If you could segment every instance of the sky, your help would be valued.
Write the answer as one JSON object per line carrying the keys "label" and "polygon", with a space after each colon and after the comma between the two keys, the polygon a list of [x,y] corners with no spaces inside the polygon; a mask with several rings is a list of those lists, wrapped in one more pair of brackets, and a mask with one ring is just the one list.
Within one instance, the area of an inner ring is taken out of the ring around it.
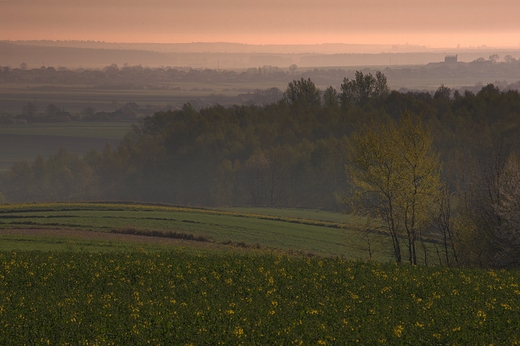
{"label": "sky", "polygon": [[0,40],[87,40],[113,42],[143,42],[166,43],[209,42],[230,42],[254,44],[309,44],[332,43],[363,44],[405,44],[426,46],[433,48],[483,46],[520,48],[520,0],[282,0],[65,0],[0,0]]}

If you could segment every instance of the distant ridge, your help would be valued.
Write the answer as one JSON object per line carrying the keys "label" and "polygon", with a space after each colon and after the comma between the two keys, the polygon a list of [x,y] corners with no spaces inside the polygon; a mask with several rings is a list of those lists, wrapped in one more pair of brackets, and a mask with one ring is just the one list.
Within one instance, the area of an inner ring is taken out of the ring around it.
{"label": "distant ridge", "polygon": [[400,53],[407,52],[426,52],[431,50],[424,46],[408,45],[359,44],[332,43],[312,44],[279,45],[275,44],[260,45],[226,42],[203,42],[181,43],[125,43],[94,41],[63,41],[41,40],[33,40],[29,41],[7,41],[20,45],[26,45],[52,47],[63,47],[105,49],[138,50],[173,53],[271,53],[294,54],[308,53],[323,54],[362,53],[370,53],[374,54],[386,52]]}
{"label": "distant ridge", "polygon": [[174,43],[168,44],[146,43],[113,43],[90,41],[0,41],[0,66],[18,67],[24,62],[30,69],[45,66],[75,68],[103,68],[114,63],[119,66],[128,65],[142,65],[146,67],[198,68],[219,69],[242,69],[272,66],[287,68],[294,63],[299,67],[368,67],[372,66],[389,67],[412,65],[423,65],[433,62],[443,62],[446,55],[457,55],[460,62],[470,62],[480,57],[487,58],[493,54],[498,54],[502,57],[509,55],[520,59],[520,49],[479,48],[461,49],[430,50],[426,47],[403,45],[399,46],[381,45],[357,45],[332,43],[311,45],[255,45],[236,43]]}
{"label": "distant ridge", "polygon": [[21,45],[53,47],[129,50],[134,50],[170,53],[267,53],[290,54],[370,54],[393,53],[416,53],[453,51],[462,52],[503,51],[520,50],[519,48],[490,47],[486,46],[475,47],[443,48],[430,48],[426,46],[412,45],[366,44],[331,43],[282,45],[283,44],[268,44],[264,45],[227,42],[202,42],[180,43],[127,43],[96,41],[62,40],[55,41],[51,40],[21,40],[17,41],[0,41]]}

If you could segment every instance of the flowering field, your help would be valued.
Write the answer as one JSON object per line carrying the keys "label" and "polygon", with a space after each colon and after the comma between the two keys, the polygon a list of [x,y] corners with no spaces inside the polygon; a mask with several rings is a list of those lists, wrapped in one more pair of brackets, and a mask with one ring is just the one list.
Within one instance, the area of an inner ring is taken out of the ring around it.
{"label": "flowering field", "polygon": [[198,254],[183,252],[161,252],[155,253],[123,252],[98,254],[82,252],[0,252],[0,345],[19,344],[24,341],[28,344],[113,344],[117,345],[158,344],[192,345],[215,344],[279,345],[302,344],[404,344],[507,345],[520,343],[520,273],[516,271],[492,271],[398,266],[391,264],[352,262],[334,259],[260,255],[214,254]]}

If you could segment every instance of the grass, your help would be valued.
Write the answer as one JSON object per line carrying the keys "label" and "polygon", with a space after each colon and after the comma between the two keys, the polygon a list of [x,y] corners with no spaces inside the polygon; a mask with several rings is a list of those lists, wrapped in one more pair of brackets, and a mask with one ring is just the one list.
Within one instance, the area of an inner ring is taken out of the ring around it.
{"label": "grass", "polygon": [[232,252],[237,253],[259,254],[266,253],[266,250],[228,246],[221,244],[190,241],[184,241],[173,239],[162,239],[140,236],[122,236],[118,234],[110,233],[102,234],[98,232],[71,230],[67,231],[59,230],[12,230],[6,233],[0,232],[0,252],[16,251],[20,252],[35,251],[81,252],[98,253],[129,252],[136,252],[151,253],[175,250],[187,253],[212,253],[219,254]]}
{"label": "grass", "polygon": [[302,219],[321,221],[344,224],[357,223],[363,221],[358,218],[348,214],[319,210],[315,210],[296,208],[280,208],[258,207],[235,207],[231,208],[221,208],[221,210],[229,211],[239,213],[264,215],[277,216],[285,218]]}
{"label": "grass", "polygon": [[[93,203],[61,204],[37,204],[5,205],[0,208],[0,229],[27,229],[31,228],[58,229],[93,230],[97,232],[110,232],[114,230],[126,230],[130,229],[182,233],[205,237],[217,244],[229,242],[242,245],[287,251],[298,251],[324,256],[339,256],[350,259],[369,259],[365,244],[355,229],[359,224],[359,220],[339,213],[269,208],[217,210],[194,208],[125,204],[99,204]],[[380,235],[378,241],[382,244],[375,254],[375,259],[388,262],[391,258],[387,250],[389,244],[386,236]]]}

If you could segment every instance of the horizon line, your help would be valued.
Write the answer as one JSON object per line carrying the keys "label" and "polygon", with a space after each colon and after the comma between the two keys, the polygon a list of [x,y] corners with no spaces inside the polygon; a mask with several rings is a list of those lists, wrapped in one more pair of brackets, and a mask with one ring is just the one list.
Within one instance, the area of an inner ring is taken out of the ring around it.
{"label": "horizon line", "polygon": [[418,44],[400,43],[357,43],[335,42],[309,43],[250,43],[227,41],[202,41],[180,42],[164,42],[142,41],[137,42],[125,41],[84,40],[80,39],[67,40],[57,39],[20,39],[16,40],[6,39],[0,39],[0,41],[7,42],[62,42],[64,43],[71,42],[117,44],[146,44],[169,45],[207,44],[229,44],[251,46],[313,46],[336,45],[359,46],[379,46],[402,47],[415,47],[429,49],[493,49],[520,49],[520,46],[512,45],[493,46],[485,44],[475,46],[471,45],[465,46],[459,45],[455,46],[433,47]]}

